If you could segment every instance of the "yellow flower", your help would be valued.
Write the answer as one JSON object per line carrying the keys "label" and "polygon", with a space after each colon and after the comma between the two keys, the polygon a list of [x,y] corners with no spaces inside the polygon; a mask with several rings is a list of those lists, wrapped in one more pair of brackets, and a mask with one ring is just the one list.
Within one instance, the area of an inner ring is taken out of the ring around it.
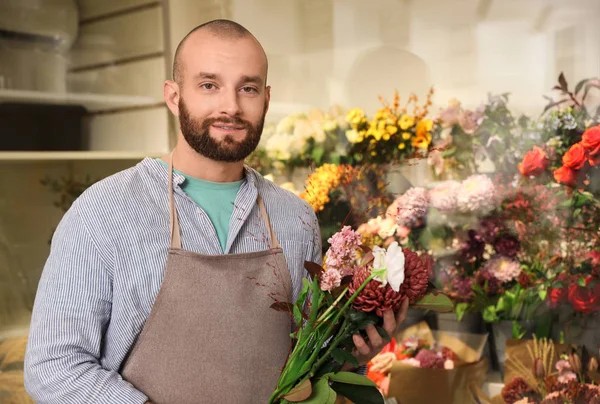
{"label": "yellow flower", "polygon": [[354,129],[358,128],[358,127],[366,124],[367,120],[365,114],[363,110],[358,108],[354,108],[349,111],[346,117],[346,119]]}
{"label": "yellow flower", "polygon": [[417,148],[426,149],[428,148],[430,143],[431,143],[431,134],[427,132],[423,135],[418,135],[414,138],[412,140],[412,146]]}
{"label": "yellow flower", "polygon": [[412,134],[408,132],[403,132],[402,135],[402,139],[405,140],[409,140],[412,136]]}
{"label": "yellow flower", "polygon": [[393,134],[397,133],[398,129],[398,127],[394,125],[395,126],[389,125],[386,128],[386,130],[389,135],[393,135]]}
{"label": "yellow flower", "polygon": [[417,124],[416,131],[417,136],[423,135],[427,132],[431,131],[433,127],[433,121],[429,119],[423,119]]}
{"label": "yellow flower", "polygon": [[406,130],[413,126],[414,124],[414,119],[412,116],[405,114],[400,118],[399,125],[402,130]]}
{"label": "yellow flower", "polygon": [[345,135],[348,141],[353,144],[358,143],[360,142],[362,137],[357,130],[353,129],[352,129],[345,131]]}
{"label": "yellow flower", "polygon": [[386,132],[387,133],[383,133],[382,139],[385,141],[388,141],[390,138],[390,134]]}
{"label": "yellow flower", "polygon": [[314,173],[310,175],[306,182],[306,190],[300,194],[300,197],[309,203],[316,213],[317,212],[322,211],[326,204],[330,202],[330,198],[329,195],[332,189],[338,186],[347,170],[346,166],[340,166],[333,164],[324,164],[324,165],[316,169]]}
{"label": "yellow flower", "polygon": [[377,155],[376,151],[371,151],[370,155],[371,153],[371,156],[376,156]]}
{"label": "yellow flower", "polygon": [[405,143],[401,143],[398,145],[398,149],[402,150],[406,148],[406,147]]}

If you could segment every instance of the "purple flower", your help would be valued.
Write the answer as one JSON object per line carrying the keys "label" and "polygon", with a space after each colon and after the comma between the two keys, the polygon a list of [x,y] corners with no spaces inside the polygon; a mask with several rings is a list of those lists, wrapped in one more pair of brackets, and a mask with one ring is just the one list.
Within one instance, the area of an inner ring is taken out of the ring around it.
{"label": "purple flower", "polygon": [[477,281],[480,286],[485,289],[485,292],[490,295],[495,295],[502,291],[502,284],[500,280],[495,277],[493,273],[483,270],[485,271],[479,271],[477,275]]}
{"label": "purple flower", "polygon": [[463,262],[467,262],[472,263],[476,261],[481,259],[485,250],[485,243],[479,234],[473,230],[469,230],[468,235],[468,240],[466,241],[465,246],[461,251],[461,257]]}
{"label": "purple flower", "polygon": [[330,268],[342,271],[347,273],[348,267],[354,267],[353,261],[357,258],[357,249],[362,243],[362,237],[360,233],[354,230],[349,226],[344,226],[341,230],[333,235],[328,241],[330,245],[325,257],[325,263],[328,269]]}
{"label": "purple flower", "polygon": [[515,236],[506,234],[502,236],[497,239],[494,245],[495,251],[500,254],[511,258],[515,258],[520,250],[520,242]]}
{"label": "purple flower", "polygon": [[453,288],[457,295],[466,300],[473,296],[472,284],[473,282],[471,278],[463,277],[458,277],[453,280]]}
{"label": "purple flower", "polygon": [[489,217],[482,220],[480,223],[478,231],[485,243],[492,244],[499,234],[504,228],[504,226],[501,220],[497,218],[493,217]]}

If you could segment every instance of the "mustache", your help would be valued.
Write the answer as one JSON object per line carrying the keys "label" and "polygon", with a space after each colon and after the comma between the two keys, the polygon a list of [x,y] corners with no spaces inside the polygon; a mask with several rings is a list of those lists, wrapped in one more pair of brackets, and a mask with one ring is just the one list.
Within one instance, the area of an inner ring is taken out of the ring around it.
{"label": "mustache", "polygon": [[252,128],[252,126],[250,122],[243,120],[239,118],[208,118],[204,120],[203,126],[207,128],[217,123],[233,125],[238,126],[242,126],[247,129]]}

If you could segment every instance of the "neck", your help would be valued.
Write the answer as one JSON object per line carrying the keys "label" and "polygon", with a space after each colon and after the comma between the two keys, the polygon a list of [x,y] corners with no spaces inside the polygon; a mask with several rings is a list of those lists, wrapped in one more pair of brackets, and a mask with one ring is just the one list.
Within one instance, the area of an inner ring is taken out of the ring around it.
{"label": "neck", "polygon": [[[190,147],[180,133],[179,140],[174,150],[173,159],[173,167],[187,175],[207,181],[214,182],[232,182],[241,180],[244,176],[244,162],[225,162],[212,160],[200,154]],[[168,163],[170,156],[165,156],[161,159]]]}

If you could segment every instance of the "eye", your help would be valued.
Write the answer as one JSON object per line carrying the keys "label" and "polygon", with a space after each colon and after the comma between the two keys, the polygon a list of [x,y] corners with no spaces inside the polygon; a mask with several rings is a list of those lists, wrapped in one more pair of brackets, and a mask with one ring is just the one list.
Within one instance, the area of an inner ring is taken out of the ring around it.
{"label": "eye", "polygon": [[246,93],[256,93],[259,91],[256,88],[248,86],[245,86],[244,88],[243,86],[241,90]]}
{"label": "eye", "polygon": [[214,84],[210,83],[204,83],[199,86],[207,90],[212,90],[216,88],[216,86]]}

